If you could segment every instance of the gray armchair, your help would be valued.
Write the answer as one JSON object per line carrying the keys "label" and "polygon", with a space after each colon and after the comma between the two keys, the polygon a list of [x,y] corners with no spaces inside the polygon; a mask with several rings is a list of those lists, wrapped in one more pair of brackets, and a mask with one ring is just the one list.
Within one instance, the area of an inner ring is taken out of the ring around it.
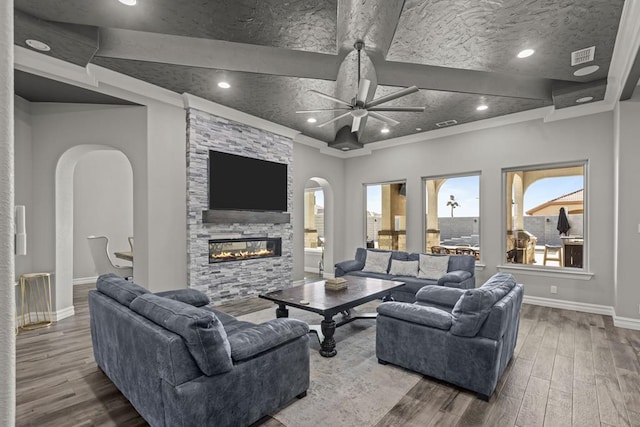
{"label": "gray armchair", "polygon": [[511,274],[497,273],[479,288],[469,290],[429,285],[422,288],[416,295],[416,303],[394,302],[384,302],[378,306],[376,349],[377,358],[381,364],[391,363],[459,386],[478,393],[485,400],[489,399],[513,354],[517,338],[523,293],[523,286],[517,283]]}
{"label": "gray armchair", "polygon": [[193,289],[182,289],[155,294],[112,273],[98,277],[97,289],[89,291],[89,313],[94,356],[97,364],[151,426],[235,426],[250,425],[265,415],[275,412],[295,397],[304,397],[309,386],[310,371],[307,324],[296,319],[275,319],[259,324],[243,321],[209,306],[209,297]]}

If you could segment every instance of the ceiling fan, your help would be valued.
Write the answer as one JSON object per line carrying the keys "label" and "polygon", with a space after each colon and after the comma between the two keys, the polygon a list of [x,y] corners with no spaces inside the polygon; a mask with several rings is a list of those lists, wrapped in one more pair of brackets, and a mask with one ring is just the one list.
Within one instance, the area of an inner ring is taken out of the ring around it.
{"label": "ceiling fan", "polygon": [[371,81],[360,77],[360,71],[361,51],[364,46],[364,41],[357,41],[354,45],[358,55],[358,88],[356,96],[349,102],[343,100],[314,90],[309,90],[309,92],[330,100],[340,105],[340,107],[327,109],[305,110],[296,111],[296,113],[317,113],[329,111],[346,111],[343,113],[316,126],[322,127],[346,117],[351,116],[353,119],[351,127],[351,132],[358,132],[363,118],[368,117],[379,120],[390,126],[396,126],[399,122],[379,112],[424,112],[426,107],[385,107],[379,105],[412,93],[420,91],[419,88],[415,86],[408,87],[382,97],[369,101],[365,100],[370,87]]}

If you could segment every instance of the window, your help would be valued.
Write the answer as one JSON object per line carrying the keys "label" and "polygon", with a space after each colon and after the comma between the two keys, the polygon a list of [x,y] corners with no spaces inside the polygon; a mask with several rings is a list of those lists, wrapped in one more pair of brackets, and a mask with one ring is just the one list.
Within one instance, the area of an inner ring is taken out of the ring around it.
{"label": "window", "polygon": [[366,226],[366,247],[394,250],[406,250],[406,182],[395,182],[380,184],[365,184],[366,204],[365,220]]}
{"label": "window", "polygon": [[474,173],[466,175],[446,176],[423,178],[425,201],[425,252],[438,253],[468,254],[473,255],[479,260],[480,256],[480,173]]}
{"label": "window", "polygon": [[324,191],[320,188],[305,189],[304,198],[305,207],[304,212],[304,245],[305,249],[324,247]]}
{"label": "window", "polygon": [[506,213],[506,262],[531,265],[553,268],[584,268],[584,249],[585,241],[584,228],[586,168],[586,162],[572,164],[552,165],[504,170]]}

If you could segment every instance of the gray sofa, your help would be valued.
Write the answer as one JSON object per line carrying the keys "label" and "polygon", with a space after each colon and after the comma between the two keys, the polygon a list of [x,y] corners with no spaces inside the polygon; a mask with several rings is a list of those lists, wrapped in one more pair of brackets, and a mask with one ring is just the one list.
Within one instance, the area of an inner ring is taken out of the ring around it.
{"label": "gray sofa", "polygon": [[454,384],[477,393],[485,400],[489,399],[513,354],[517,339],[524,286],[516,283],[512,275],[498,272],[479,288],[468,290],[435,286],[426,286],[417,293],[416,303],[384,302],[379,305],[376,323],[376,355],[381,364],[389,363]]}
{"label": "gray sofa", "polygon": [[246,426],[275,411],[294,398],[306,395],[310,373],[307,323],[292,319],[276,319],[258,325],[242,321],[207,306],[209,298],[198,291],[185,289],[156,294],[113,274],[98,277],[97,289],[89,292],[90,324],[94,355],[97,364],[151,426]]}
{"label": "gray sofa", "polygon": [[[448,255],[424,254],[432,257],[449,256],[447,272],[437,280],[433,279],[420,278],[412,276],[401,276],[388,274],[393,260],[404,261],[415,261],[419,260],[420,253],[410,253],[402,251],[389,251],[374,249],[357,248],[354,259],[341,262],[335,264],[335,276],[338,277],[352,275],[352,276],[369,277],[391,280],[403,281],[406,285],[399,290],[392,293],[392,297],[397,301],[414,302],[416,293],[423,287],[427,285],[435,285],[458,288],[469,289],[475,287],[475,257],[471,255]],[[368,271],[363,271],[367,257],[367,251],[391,253],[389,264],[385,273],[379,273]]]}

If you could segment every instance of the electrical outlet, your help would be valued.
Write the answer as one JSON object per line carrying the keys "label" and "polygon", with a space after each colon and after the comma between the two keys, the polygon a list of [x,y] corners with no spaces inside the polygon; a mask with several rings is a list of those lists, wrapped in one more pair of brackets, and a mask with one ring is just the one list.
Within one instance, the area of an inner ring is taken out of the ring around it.
{"label": "electrical outlet", "polygon": [[552,285],[551,287],[550,285],[550,293],[553,294],[557,294],[557,286]]}

